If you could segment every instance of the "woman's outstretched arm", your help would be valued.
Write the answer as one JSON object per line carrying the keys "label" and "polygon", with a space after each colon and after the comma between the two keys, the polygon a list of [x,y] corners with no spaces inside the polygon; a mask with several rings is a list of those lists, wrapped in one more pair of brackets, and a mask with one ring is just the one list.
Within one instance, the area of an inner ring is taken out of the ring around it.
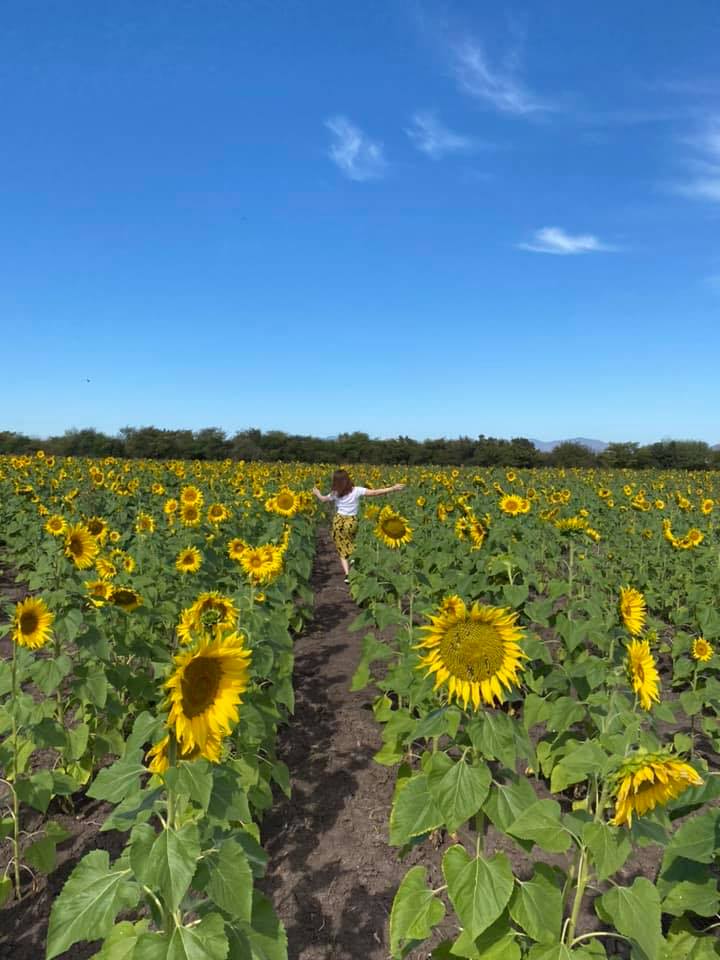
{"label": "woman's outstretched arm", "polygon": [[404,489],[406,485],[403,483],[399,483],[392,486],[384,488],[370,489],[365,490],[364,496],[377,496],[400,491]]}
{"label": "woman's outstretched arm", "polygon": [[323,502],[327,502],[333,499],[331,495],[323,495],[317,487],[313,487],[312,492],[316,497],[319,500]]}

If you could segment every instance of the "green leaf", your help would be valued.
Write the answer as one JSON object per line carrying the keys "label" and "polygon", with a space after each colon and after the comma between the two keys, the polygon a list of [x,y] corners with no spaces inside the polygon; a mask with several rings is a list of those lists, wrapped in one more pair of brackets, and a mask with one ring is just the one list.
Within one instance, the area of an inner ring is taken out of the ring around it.
{"label": "green leaf", "polygon": [[561,819],[561,806],[553,799],[542,799],[537,801],[523,811],[517,819],[507,827],[507,832],[522,839],[531,840],[547,852],[562,853],[566,851],[571,843],[571,837],[563,826]]}
{"label": "green leaf", "polygon": [[664,943],[661,932],[661,909],[659,892],[651,882],[643,877],[637,877],[631,887],[614,886],[599,899],[602,909],[609,916],[618,932],[629,938],[642,952],[648,960],[656,960]]}
{"label": "green leaf", "polygon": [[104,939],[110,932],[116,916],[121,910],[133,907],[138,902],[139,890],[137,884],[130,882],[131,870],[110,865],[108,852],[97,850],[86,855],[76,867],[52,906],[48,932],[46,960],[52,960],[78,941]]}
{"label": "green leaf", "polygon": [[53,776],[51,770],[43,769],[35,772],[29,777],[20,777],[15,786],[17,796],[21,802],[27,804],[42,813],[46,812],[53,794]]}
{"label": "green leaf", "polygon": [[545,943],[553,943],[558,941],[560,937],[563,908],[562,895],[556,883],[552,869],[548,865],[537,863],[532,878],[525,882],[518,881],[509,906],[510,915],[517,924],[534,940]]}
{"label": "green leaf", "polygon": [[124,921],[114,926],[99,952],[93,956],[93,960],[133,960],[134,952],[138,939],[147,929],[148,921],[144,920],[134,924],[128,921]]}
{"label": "green leaf", "polygon": [[213,787],[213,778],[211,764],[207,761],[201,758],[194,761],[180,761],[176,768],[170,768],[166,771],[165,780],[168,786],[182,795],[187,796],[204,810],[208,809]]}
{"label": "green leaf", "polygon": [[562,696],[552,703],[550,713],[547,722],[548,730],[554,731],[558,734],[565,732],[570,726],[581,721],[585,716],[585,707],[571,698],[566,696]]}
{"label": "green leaf", "polygon": [[719,912],[720,904],[717,882],[711,878],[707,878],[703,883],[684,881],[674,884],[662,903],[663,912],[679,917],[690,912],[706,917],[711,917]]}
{"label": "green leaf", "polygon": [[716,849],[720,846],[720,811],[712,810],[687,820],[675,833],[666,849],[666,856],[681,857],[703,863],[709,863],[713,860]]}
{"label": "green leaf", "polygon": [[456,845],[446,851],[442,866],[448,889],[448,893],[462,926],[466,929],[472,939],[476,938],[502,914],[510,898],[514,883],[512,871],[506,857],[499,853],[489,860],[479,857],[471,859],[462,846]]}
{"label": "green leaf", "polygon": [[362,639],[361,658],[357,668],[352,678],[350,690],[354,692],[364,689],[368,685],[370,678],[370,665],[377,660],[386,660],[393,656],[393,651],[386,643],[376,639],[375,634],[369,633]]}
{"label": "green leaf", "polygon": [[484,805],[484,809],[493,823],[500,830],[506,833],[508,827],[521,815],[523,811],[536,802],[538,798],[531,784],[527,779],[516,777],[510,783],[499,785],[493,784]]}
{"label": "green leaf", "polygon": [[56,851],[57,845],[69,837],[70,833],[56,823],[50,822],[46,824],[43,837],[29,845],[24,852],[24,859],[32,867],[45,874],[51,873],[56,868]]}
{"label": "green leaf", "polygon": [[147,772],[140,762],[123,759],[116,762],[109,767],[101,769],[87,792],[88,797],[100,800],[106,800],[112,803],[117,803],[125,799],[129,794],[137,793],[140,783],[140,777]]}
{"label": "green leaf", "polygon": [[390,919],[390,948],[393,956],[399,955],[404,942],[421,942],[429,937],[435,925],[444,917],[445,911],[443,903],[435,897],[426,884],[426,867],[416,866],[409,870],[403,879],[394,898]]}
{"label": "green leaf", "polygon": [[9,876],[0,877],[0,907],[2,907],[13,894],[13,883]]}
{"label": "green leaf", "polygon": [[135,718],[131,734],[127,739],[123,755],[124,759],[134,759],[138,750],[142,750],[146,745],[156,740],[161,724],[160,718],[155,717],[146,711],[144,711]]}
{"label": "green leaf", "polygon": [[150,824],[144,823],[136,823],[131,830],[129,845],[129,858],[135,877],[142,883],[147,883],[149,858],[150,852],[158,836],[155,829]]}
{"label": "green leaf", "polygon": [[520,960],[522,954],[514,931],[511,927],[507,913],[505,910],[500,918],[495,922],[477,938],[472,939],[467,931],[463,931],[453,944],[447,954],[448,960],[453,960],[457,957],[465,957],[471,960]]}
{"label": "green leaf", "polygon": [[472,816],[480,810],[487,796],[491,781],[491,775],[486,763],[471,766],[463,761],[454,761],[444,753],[438,752],[432,756],[427,775],[429,791],[441,814],[449,832],[453,833]]}
{"label": "green leaf", "polygon": [[422,835],[442,825],[443,818],[430,793],[427,778],[424,774],[418,774],[406,780],[400,788],[393,802],[390,818],[390,843],[395,846],[401,846],[413,837]]}
{"label": "green leaf", "polygon": [[186,823],[178,830],[167,828],[158,835],[149,853],[146,873],[147,884],[161,893],[166,904],[172,910],[177,909],[192,880],[201,851],[197,825],[193,823]]}
{"label": "green leaf", "polygon": [[598,880],[604,880],[610,877],[625,864],[632,850],[632,846],[626,831],[613,827],[603,822],[592,822],[585,825],[583,832],[583,841],[587,845],[592,857]]}
{"label": "green leaf", "polygon": [[667,947],[662,956],[662,960],[718,960],[720,956],[720,942],[716,936],[700,936],[688,918],[680,920],[674,920],[670,926],[667,936]]}
{"label": "green leaf", "polygon": [[65,653],[58,656],[36,661],[31,670],[32,679],[38,687],[46,696],[51,696],[65,677],[69,675],[73,667],[71,659]]}
{"label": "green leaf", "polygon": [[553,767],[550,788],[552,793],[558,793],[573,784],[587,780],[590,775],[600,772],[607,761],[607,756],[596,741],[587,741],[577,746],[571,747],[570,751]]}
{"label": "green leaf", "polygon": [[229,944],[223,919],[219,914],[213,913],[205,916],[198,924],[191,927],[183,926],[176,926],[171,935],[152,933],[143,934],[139,937],[131,960],[224,960],[228,955]]}
{"label": "green leaf", "polygon": [[221,844],[217,854],[213,854],[208,863],[210,877],[206,890],[212,901],[234,919],[250,921],[252,910],[253,888],[253,874],[242,847],[232,839],[227,839]]}
{"label": "green leaf", "polygon": [[128,831],[138,822],[146,822],[150,817],[156,802],[164,792],[159,788],[141,790],[129,795],[112,811],[101,827],[101,833],[111,830]]}
{"label": "green leaf", "polygon": [[67,736],[69,752],[69,757],[74,760],[79,760],[85,752],[88,742],[90,730],[88,724],[82,723],[75,727],[67,730]]}
{"label": "green leaf", "polygon": [[283,925],[277,917],[270,901],[256,890],[254,894],[252,919],[250,924],[240,922],[227,926],[230,947],[227,960],[287,960],[287,939]]}

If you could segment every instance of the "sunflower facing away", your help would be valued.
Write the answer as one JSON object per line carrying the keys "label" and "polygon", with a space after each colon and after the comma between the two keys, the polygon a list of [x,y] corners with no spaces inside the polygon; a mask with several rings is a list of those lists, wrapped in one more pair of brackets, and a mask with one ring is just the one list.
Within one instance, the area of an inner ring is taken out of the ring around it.
{"label": "sunflower facing away", "polygon": [[632,636],[638,636],[643,630],[646,619],[646,602],[642,593],[634,588],[628,586],[620,589],[620,613],[625,626]]}
{"label": "sunflower facing away", "polygon": [[216,591],[201,593],[193,605],[182,611],[177,633],[181,642],[187,644],[192,643],[193,633],[201,633],[204,629],[217,628],[224,630],[233,629],[237,626],[238,612],[232,600]]}
{"label": "sunflower facing away", "polygon": [[701,662],[707,662],[712,659],[714,652],[714,648],[708,641],[701,637],[695,639],[692,644],[691,653],[694,660]]}
{"label": "sunflower facing away", "polygon": [[385,507],[380,513],[374,533],[377,538],[388,547],[395,549],[412,541],[412,530],[406,518],[396,512],[391,508]]}
{"label": "sunflower facing away", "polygon": [[131,588],[125,587],[113,587],[109,595],[109,599],[112,604],[119,607],[127,613],[131,612],[138,608],[142,603],[142,598],[136,591]]}
{"label": "sunflower facing away", "polygon": [[627,667],[633,689],[643,709],[650,710],[653,702],[660,702],[659,687],[659,675],[647,640],[632,640],[627,647],[628,653]]}
{"label": "sunflower facing away", "polygon": [[422,628],[429,634],[416,648],[427,650],[416,668],[426,670],[426,675],[435,674],[435,689],[446,683],[450,701],[454,697],[466,707],[472,701],[473,708],[478,710],[482,701],[490,706],[505,701],[505,692],[518,682],[518,673],[524,668],[521,661],[527,657],[517,643],[523,638],[522,629],[516,624],[518,614],[507,609],[481,605],[476,602],[469,610],[462,600],[440,608],[439,616],[430,616],[431,624]]}
{"label": "sunflower facing away", "polygon": [[99,551],[99,546],[96,539],[84,525],[78,523],[67,530],[65,541],[65,555],[73,560],[76,567],[80,569],[87,569],[91,567]]}
{"label": "sunflower facing away", "polygon": [[30,597],[16,604],[13,620],[13,631],[12,638],[16,644],[33,649],[41,648],[49,640],[55,615],[49,611],[43,600],[39,598]]}
{"label": "sunflower facing away", "polygon": [[631,828],[633,814],[640,816],[652,810],[658,805],[664,805],[678,796],[689,787],[702,785],[703,781],[693,767],[668,753],[637,754],[625,760],[613,779],[613,794],[615,798],[615,816],[610,822],[617,827],[624,824]]}
{"label": "sunflower facing away", "polygon": [[175,565],[177,570],[183,573],[196,573],[200,568],[202,561],[202,557],[199,550],[194,547],[189,547],[180,551],[177,557]]}
{"label": "sunflower facing away", "polygon": [[169,708],[168,726],[173,730],[181,751],[186,754],[196,750],[210,761],[218,762],[221,739],[229,733],[239,718],[238,709],[242,693],[248,688],[250,652],[245,645],[244,636],[234,633],[223,637],[219,635],[212,641],[205,635],[196,648],[181,652],[174,658],[175,670],[164,685],[168,693],[167,704]]}

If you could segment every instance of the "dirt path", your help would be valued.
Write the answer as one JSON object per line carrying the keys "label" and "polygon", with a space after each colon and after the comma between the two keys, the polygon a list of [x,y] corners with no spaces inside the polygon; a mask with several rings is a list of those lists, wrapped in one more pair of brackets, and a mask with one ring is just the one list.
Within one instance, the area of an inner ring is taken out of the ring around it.
{"label": "dirt path", "polygon": [[415,858],[399,863],[395,850],[387,845],[389,816],[395,771],[375,764],[371,758],[380,746],[379,729],[370,710],[370,693],[349,693],[350,681],[358,662],[361,634],[347,631],[358,610],[350,598],[328,533],[320,530],[312,585],[315,592],[315,619],[296,643],[295,679],[296,709],[294,719],[281,735],[280,754],[290,768],[293,790],[291,799],[276,806],[263,822],[264,845],[270,857],[269,875],[264,885],[287,929],[290,960],[385,960],[389,955],[387,944],[389,913],[397,885]]}

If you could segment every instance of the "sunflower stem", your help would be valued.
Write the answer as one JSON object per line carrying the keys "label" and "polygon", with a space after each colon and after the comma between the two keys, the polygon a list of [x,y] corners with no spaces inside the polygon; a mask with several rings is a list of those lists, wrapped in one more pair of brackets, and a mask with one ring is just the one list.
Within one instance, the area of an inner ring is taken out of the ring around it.
{"label": "sunflower stem", "polygon": [[487,831],[487,819],[483,811],[479,811],[475,816],[476,844],[476,856],[479,857],[484,851],[484,845],[485,835]]}
{"label": "sunflower stem", "polygon": [[[167,828],[175,830],[176,826],[175,820],[176,816],[176,798],[174,789],[168,784],[166,779],[167,799],[167,809],[168,821]],[[177,741],[173,730],[169,731],[168,750],[168,769],[175,768],[177,760]]]}
{"label": "sunflower stem", "polygon": [[578,918],[588,880],[588,876],[586,852],[586,847],[580,846],[577,872],[577,881],[572,909],[567,930],[565,943],[569,946],[573,943],[575,936],[575,932]]}
{"label": "sunflower stem", "polygon": [[12,672],[12,728],[13,750],[13,784],[11,788],[13,800],[13,854],[14,882],[16,898],[21,900],[20,871],[20,822],[19,799],[15,788],[17,784],[18,772],[17,758],[18,754],[17,739],[18,735],[17,712],[17,644],[13,639]]}

